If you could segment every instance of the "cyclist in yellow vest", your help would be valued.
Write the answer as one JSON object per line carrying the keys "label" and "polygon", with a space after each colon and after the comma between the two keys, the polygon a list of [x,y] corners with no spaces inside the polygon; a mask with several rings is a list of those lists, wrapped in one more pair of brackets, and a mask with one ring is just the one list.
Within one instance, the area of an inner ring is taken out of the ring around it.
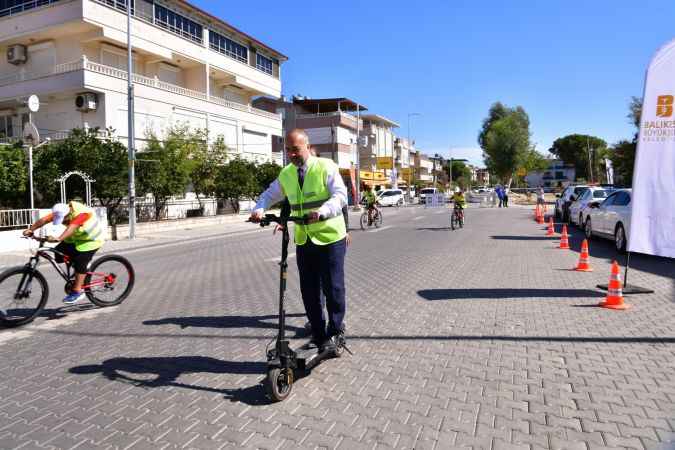
{"label": "cyclist in yellow vest", "polygon": [[[291,216],[308,217],[308,225],[295,224],[294,239],[296,246],[296,256],[300,279],[302,299],[312,331],[312,344],[317,346],[319,352],[335,352],[338,339],[343,339],[343,323],[346,310],[344,276],[344,260],[346,248],[346,228],[341,209],[347,204],[347,191],[336,164],[330,159],[314,157],[310,154],[309,140],[304,130],[295,129],[286,136],[286,150],[291,163],[283,168],[279,176],[260,197],[249,219],[254,222],[260,222],[265,210],[287,198],[290,205]],[[325,297],[328,320],[325,315],[321,297],[322,290]]]}
{"label": "cyclist in yellow vest", "polygon": [[[85,297],[82,287],[88,266],[96,252],[103,246],[105,238],[105,230],[97,218],[93,209],[81,203],[71,200],[68,204],[60,203],[54,205],[51,213],[37,221],[22,233],[28,237],[33,236],[34,231],[51,222],[55,225],[65,225],[67,229],[58,237],[48,237],[51,242],[59,242],[55,250],[68,257],[76,273],[75,279],[71,292],[62,300],[66,304],[72,304]],[[57,253],[57,262],[62,263],[64,258]]]}

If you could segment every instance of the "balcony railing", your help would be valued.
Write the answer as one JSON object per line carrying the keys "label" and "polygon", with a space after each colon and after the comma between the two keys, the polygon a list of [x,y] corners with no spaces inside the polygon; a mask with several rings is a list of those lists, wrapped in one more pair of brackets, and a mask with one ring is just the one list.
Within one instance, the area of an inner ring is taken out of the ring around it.
{"label": "balcony railing", "polygon": [[[105,65],[91,61],[84,57],[80,60],[56,65],[49,69],[39,72],[20,72],[2,77],[0,77],[0,87],[10,85],[18,82],[34,80],[50,76],[82,70],[86,70],[119,79],[127,80],[127,70]],[[209,102],[233,109],[266,117],[271,119],[280,120],[281,116],[277,114],[255,108],[247,104],[241,104],[218,97],[212,96],[208,98],[204,92],[197,91],[162,81],[155,77],[149,77],[133,73],[132,78],[134,82],[142,85],[155,88],[176,94]]]}
{"label": "balcony railing", "polygon": [[44,6],[55,3],[62,0],[29,0],[16,5],[6,8],[0,10],[0,17],[10,16],[18,14],[23,12],[29,10]]}

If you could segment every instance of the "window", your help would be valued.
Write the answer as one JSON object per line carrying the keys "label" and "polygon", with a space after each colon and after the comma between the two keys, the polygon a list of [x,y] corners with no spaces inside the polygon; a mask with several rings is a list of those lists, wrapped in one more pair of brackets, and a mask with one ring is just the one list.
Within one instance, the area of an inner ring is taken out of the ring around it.
{"label": "window", "polygon": [[564,172],[562,171],[556,171],[555,174],[555,179],[561,180],[559,179],[565,179]]}
{"label": "window", "polygon": [[12,116],[0,116],[0,138],[14,137],[13,129]]}
{"label": "window", "polygon": [[608,192],[604,190],[597,190],[593,192],[593,198],[606,198],[608,194]]}
{"label": "window", "polygon": [[0,0],[0,17],[5,16],[16,14],[21,12],[57,2],[58,0]]}
{"label": "window", "polygon": [[264,56],[260,54],[256,54],[256,68],[272,76],[273,70],[273,60]]}
{"label": "window", "polygon": [[625,206],[629,204],[631,199],[629,194],[626,192],[621,191],[616,194],[616,198],[613,204],[613,205],[618,206]]}
{"label": "window", "polygon": [[600,206],[604,207],[611,206],[614,202],[616,200],[617,194],[615,193],[606,198],[601,204]]}
{"label": "window", "polygon": [[248,63],[248,48],[245,46],[234,41],[211,30],[209,30],[209,44],[211,49],[244,63]]}
{"label": "window", "polygon": [[203,38],[203,29],[201,25],[181,15],[162,6],[155,4],[155,24],[171,32],[183,37],[202,44]]}

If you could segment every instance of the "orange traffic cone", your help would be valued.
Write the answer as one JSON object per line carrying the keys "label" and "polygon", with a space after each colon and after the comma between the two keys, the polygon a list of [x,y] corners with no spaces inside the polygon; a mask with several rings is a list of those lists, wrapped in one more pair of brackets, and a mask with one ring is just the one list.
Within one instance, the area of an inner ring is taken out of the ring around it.
{"label": "orange traffic cone", "polygon": [[553,218],[551,217],[549,221],[548,227],[547,231],[546,236],[551,236],[555,235],[555,231],[553,222]]}
{"label": "orange traffic cone", "polygon": [[589,250],[588,243],[585,238],[582,243],[581,250],[580,258],[577,267],[573,270],[577,271],[592,272],[593,270],[590,265],[589,260]]}
{"label": "orange traffic cone", "polygon": [[561,249],[570,249],[569,242],[566,225],[563,225],[563,228],[560,242],[559,247]]}
{"label": "orange traffic cone", "polygon": [[542,210],[541,208],[540,213],[537,219],[537,223],[540,224],[545,224],[545,221],[543,209]]}
{"label": "orange traffic cone", "polygon": [[617,262],[613,261],[607,294],[605,301],[597,305],[606,308],[621,310],[627,309],[631,307],[631,305],[625,304],[622,292],[622,284],[620,278],[620,270]]}
{"label": "orange traffic cone", "polygon": [[535,211],[534,214],[534,220],[537,221],[540,214],[540,209],[539,205],[536,205]]}

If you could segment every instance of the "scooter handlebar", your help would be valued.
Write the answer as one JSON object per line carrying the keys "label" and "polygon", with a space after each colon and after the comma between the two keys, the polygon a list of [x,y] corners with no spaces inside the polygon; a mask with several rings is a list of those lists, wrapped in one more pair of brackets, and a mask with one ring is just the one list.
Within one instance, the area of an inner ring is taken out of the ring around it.
{"label": "scooter handlebar", "polygon": [[[297,216],[291,216],[283,218],[274,214],[265,214],[263,218],[259,222],[261,227],[267,226],[273,223],[281,224],[285,222],[291,222],[301,224],[308,224],[308,216],[299,217]],[[318,220],[325,220],[324,216],[320,216]],[[252,222],[249,218],[246,222]]]}

